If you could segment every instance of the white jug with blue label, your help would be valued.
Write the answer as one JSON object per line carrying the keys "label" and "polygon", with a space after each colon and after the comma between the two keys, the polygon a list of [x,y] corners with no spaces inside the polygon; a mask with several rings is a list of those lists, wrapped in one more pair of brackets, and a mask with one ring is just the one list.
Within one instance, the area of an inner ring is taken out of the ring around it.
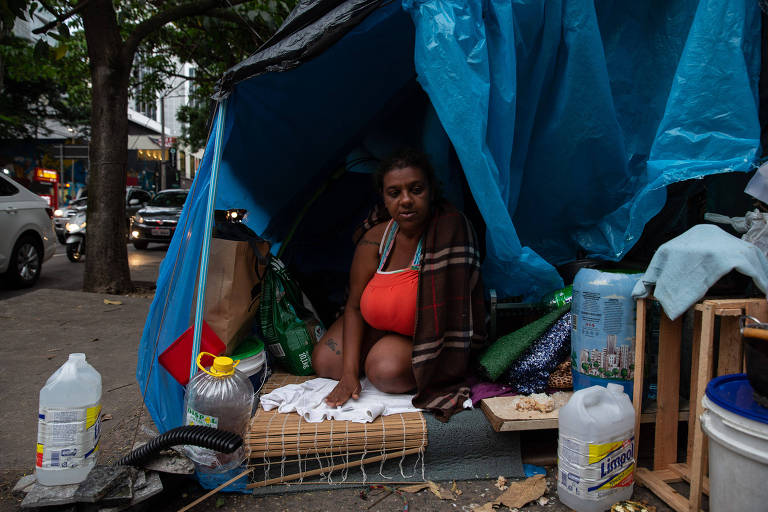
{"label": "white jug with blue label", "polygon": [[634,437],[634,409],[628,396],[620,384],[610,383],[606,387],[594,386],[575,392],[567,404],[559,410],[558,472],[558,495],[562,503],[579,512],[599,512],[609,509],[613,503],[631,498],[633,491],[635,462]]}
{"label": "white jug with blue label", "polygon": [[99,446],[102,383],[100,374],[86,360],[85,353],[72,353],[63,365],[49,378],[39,394],[38,432],[36,456],[36,481],[43,485],[58,485],[79,483],[85,479],[90,471],[94,467]]}

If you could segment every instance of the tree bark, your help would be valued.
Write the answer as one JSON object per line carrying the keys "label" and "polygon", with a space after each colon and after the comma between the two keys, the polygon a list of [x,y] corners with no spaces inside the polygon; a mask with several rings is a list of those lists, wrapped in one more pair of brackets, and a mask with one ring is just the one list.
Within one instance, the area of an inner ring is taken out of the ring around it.
{"label": "tree bark", "polygon": [[[200,15],[222,6],[222,0],[202,0],[169,6],[134,27],[132,33],[123,40],[112,0],[80,0],[70,11],[57,18],[64,20],[76,13],[81,14],[87,43],[92,84],[92,103],[90,161],[88,181],[87,232],[87,253],[83,287],[84,291],[118,294],[130,293],[133,289],[127,255],[127,231],[125,211],[125,200],[127,169],[128,85],[135,54],[143,39],[167,23],[186,17]],[[226,0],[229,7],[243,3],[248,0]]]}
{"label": "tree bark", "polygon": [[127,173],[128,86],[133,57],[133,53],[126,55],[111,0],[91,0],[82,12],[88,48],[92,85],[92,115],[91,120],[90,167],[88,177],[87,244],[86,266],[83,287],[85,291],[118,294],[128,293],[133,290],[128,262],[126,236],[125,192]]}

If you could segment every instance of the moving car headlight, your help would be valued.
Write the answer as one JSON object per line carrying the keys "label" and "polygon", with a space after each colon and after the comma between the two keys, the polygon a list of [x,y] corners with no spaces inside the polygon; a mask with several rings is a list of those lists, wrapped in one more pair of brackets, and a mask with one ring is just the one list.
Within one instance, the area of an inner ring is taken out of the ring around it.
{"label": "moving car headlight", "polygon": [[66,231],[70,233],[78,232],[86,227],[86,222],[81,223],[83,224],[71,223],[67,223],[65,226]]}
{"label": "moving car headlight", "polygon": [[62,217],[63,215],[63,211],[60,209],[56,209],[53,214],[56,217]]}
{"label": "moving car headlight", "polygon": [[146,221],[145,220],[142,216],[137,216],[136,221],[137,219],[137,222],[142,224]]}

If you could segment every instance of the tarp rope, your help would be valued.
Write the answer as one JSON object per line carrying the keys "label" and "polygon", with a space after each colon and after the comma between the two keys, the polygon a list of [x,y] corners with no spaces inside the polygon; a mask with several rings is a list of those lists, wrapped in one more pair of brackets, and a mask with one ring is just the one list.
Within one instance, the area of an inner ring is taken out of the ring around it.
{"label": "tarp rope", "polygon": [[206,214],[206,218],[200,266],[200,277],[198,286],[192,349],[190,369],[190,381],[194,376],[196,372],[196,361],[200,348],[201,342],[200,338],[205,300],[205,293],[210,249],[214,220],[214,210],[218,177],[221,159],[223,136],[227,99],[223,99],[219,104],[215,132],[214,154],[211,178],[209,184],[209,190]]}

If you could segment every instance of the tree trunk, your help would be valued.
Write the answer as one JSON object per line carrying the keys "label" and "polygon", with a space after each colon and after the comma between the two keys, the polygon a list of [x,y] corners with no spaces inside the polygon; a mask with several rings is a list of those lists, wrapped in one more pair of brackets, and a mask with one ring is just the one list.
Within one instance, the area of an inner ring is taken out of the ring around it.
{"label": "tree trunk", "polygon": [[91,140],[89,153],[90,165],[88,180],[87,233],[87,251],[84,284],[84,291],[119,294],[127,293],[133,290],[128,265],[126,235],[125,192],[127,173],[127,136],[128,118],[127,114],[128,84],[133,55],[123,55],[123,45],[111,0],[91,0],[82,13],[87,42],[91,72],[92,88]]}

